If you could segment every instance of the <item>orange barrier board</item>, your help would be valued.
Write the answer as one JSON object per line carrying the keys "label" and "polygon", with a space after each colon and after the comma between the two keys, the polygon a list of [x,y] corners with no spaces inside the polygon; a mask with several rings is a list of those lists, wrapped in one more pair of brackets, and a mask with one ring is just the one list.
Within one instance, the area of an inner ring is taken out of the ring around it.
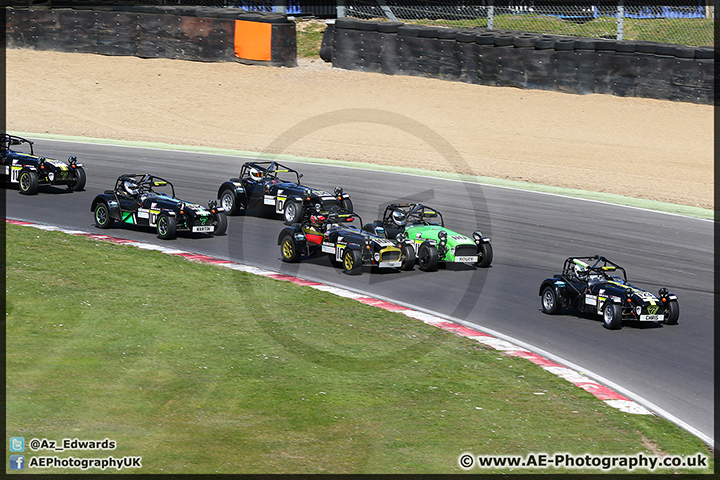
{"label": "orange barrier board", "polygon": [[262,61],[271,61],[271,41],[272,25],[268,23],[257,22],[241,20],[235,20],[235,28],[234,43],[236,56],[242,59]]}

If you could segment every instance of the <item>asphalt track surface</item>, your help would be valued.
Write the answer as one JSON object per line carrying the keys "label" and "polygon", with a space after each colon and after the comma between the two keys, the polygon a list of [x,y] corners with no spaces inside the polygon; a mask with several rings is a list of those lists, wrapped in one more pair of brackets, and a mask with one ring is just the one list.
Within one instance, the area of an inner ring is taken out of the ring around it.
{"label": "asphalt track surface", "polygon": [[[454,318],[505,335],[578,366],[585,373],[608,380],[633,399],[645,400],[704,438],[714,439],[713,225],[711,221],[555,195],[404,174],[284,161],[304,174],[303,184],[331,191],[337,185],[343,185],[365,223],[378,219],[387,202],[420,201],[441,210],[448,228],[468,235],[477,228],[490,237],[495,255],[491,269],[476,269],[462,265],[428,273],[422,271],[375,273],[366,268],[361,276],[347,276],[324,255],[292,266],[281,262],[277,237],[284,223],[277,217],[250,210],[246,215],[230,217],[227,235],[214,237],[179,232],[177,240],[162,242],[153,231],[118,224],[108,231],[95,228],[90,208],[94,196],[113,186],[116,178],[123,173],[153,173],[173,182],[178,198],[202,204],[215,197],[221,183],[237,175],[245,157],[35,139],[36,154],[63,160],[73,153],[85,165],[88,179],[85,191],[71,193],[62,188],[42,188],[38,196],[24,196],[10,186],[6,189],[7,217],[175,247],[340,286]],[[631,283],[655,292],[664,285],[679,296],[680,322],[675,327],[625,322],[622,331],[604,330],[600,319],[567,314],[548,316],[540,311],[539,283],[559,272],[567,256],[602,254],[625,267]],[[598,181],[611,181],[611,177],[599,177]]]}

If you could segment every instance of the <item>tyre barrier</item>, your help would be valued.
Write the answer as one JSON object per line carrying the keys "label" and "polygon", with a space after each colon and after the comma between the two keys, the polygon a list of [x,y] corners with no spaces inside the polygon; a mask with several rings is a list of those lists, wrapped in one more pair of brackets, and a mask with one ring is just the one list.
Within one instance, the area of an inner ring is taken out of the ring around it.
{"label": "tyre barrier", "polygon": [[86,3],[74,1],[71,7],[63,8],[48,6],[42,8],[26,7],[6,7],[6,48],[25,48],[65,52],[175,59],[209,62],[235,61],[250,64],[291,67],[297,66],[295,24],[283,14],[247,11],[240,9],[158,5],[103,5],[96,1]]}
{"label": "tyre barrier", "polygon": [[323,35],[321,58],[339,68],[397,75],[423,76],[486,85],[548,90],[579,94],[602,94],[660,99],[705,104],[714,104],[714,48],[681,46],[642,41],[620,41],[612,39],[596,39],[501,30],[444,28],[389,22],[378,22],[340,17]]}

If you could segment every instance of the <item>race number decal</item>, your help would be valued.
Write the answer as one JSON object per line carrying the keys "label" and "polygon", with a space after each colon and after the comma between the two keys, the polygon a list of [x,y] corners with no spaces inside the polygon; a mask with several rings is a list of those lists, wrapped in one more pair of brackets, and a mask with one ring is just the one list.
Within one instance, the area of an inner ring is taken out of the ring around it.
{"label": "race number decal", "polygon": [[275,206],[276,206],[275,210],[277,214],[283,213],[284,205],[288,197],[284,196],[279,196],[279,194],[276,198],[276,202]]}

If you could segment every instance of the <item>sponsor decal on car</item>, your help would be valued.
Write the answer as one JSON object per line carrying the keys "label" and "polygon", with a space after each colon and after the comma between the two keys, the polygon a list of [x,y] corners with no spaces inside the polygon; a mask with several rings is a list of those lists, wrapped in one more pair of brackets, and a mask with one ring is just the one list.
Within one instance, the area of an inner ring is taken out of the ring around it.
{"label": "sponsor decal on car", "polygon": [[331,254],[336,253],[336,246],[331,243],[327,242],[323,242],[321,248],[322,252]]}
{"label": "sponsor decal on car", "polygon": [[478,258],[477,256],[456,256],[455,258],[455,262],[469,263],[470,262],[477,262]]}

